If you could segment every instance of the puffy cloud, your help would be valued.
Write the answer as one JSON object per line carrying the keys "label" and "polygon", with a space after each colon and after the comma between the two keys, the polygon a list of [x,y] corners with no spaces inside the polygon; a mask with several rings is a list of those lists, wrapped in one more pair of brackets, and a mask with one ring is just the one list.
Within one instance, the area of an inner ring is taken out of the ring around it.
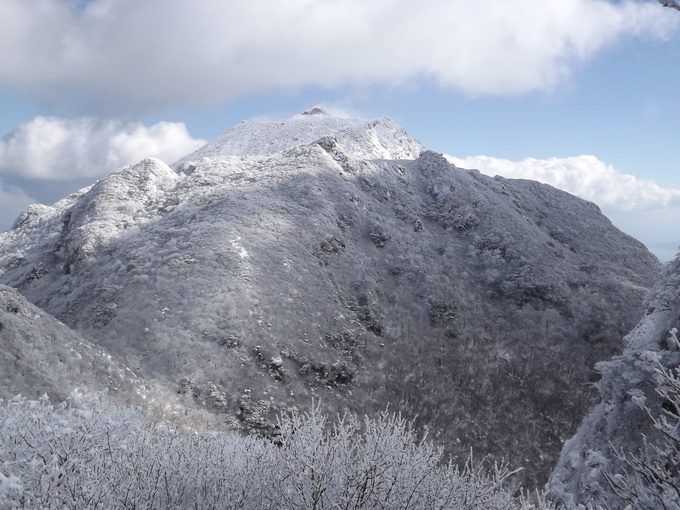
{"label": "puffy cloud", "polygon": [[663,188],[652,181],[638,179],[631,175],[620,173],[612,166],[605,163],[590,155],[575,156],[577,157],[541,159],[527,158],[521,161],[513,161],[485,156],[475,156],[463,158],[448,156],[449,161],[462,168],[475,168],[488,175],[501,175],[508,178],[530,179],[546,183],[595,203],[608,210],[629,211],[651,210],[673,206],[680,206],[680,190]]}
{"label": "puffy cloud", "polygon": [[171,163],[203,145],[205,140],[192,139],[183,123],[161,122],[150,127],[137,123],[124,123],[120,121],[88,118],[65,119],[39,116],[29,122],[23,124],[0,141],[0,174],[18,176],[29,179],[71,180],[89,177],[100,177],[121,166],[152,156]]}
{"label": "puffy cloud", "polygon": [[279,0],[204,0],[195,3],[182,0],[94,0],[84,5],[67,0],[2,0],[0,8],[0,84],[45,98],[68,97],[75,103],[103,109],[133,105],[140,108],[184,102],[216,103],[244,93],[275,88],[374,82],[396,83],[422,75],[472,94],[513,94],[536,90],[549,90],[569,76],[573,68],[626,37],[668,38],[679,29],[680,21],[654,2],[591,0],[456,0],[374,0],[294,0],[283,2]]}

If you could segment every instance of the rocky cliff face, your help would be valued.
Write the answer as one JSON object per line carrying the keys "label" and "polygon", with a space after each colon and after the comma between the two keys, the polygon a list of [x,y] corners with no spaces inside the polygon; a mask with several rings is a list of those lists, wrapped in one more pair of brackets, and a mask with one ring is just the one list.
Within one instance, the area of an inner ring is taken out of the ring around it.
{"label": "rocky cliff face", "polygon": [[317,112],[284,122],[242,124],[170,168],[157,159],[126,167],[52,206],[33,206],[18,218],[14,229],[0,235],[0,282],[9,285],[93,343],[103,346],[157,390],[175,393],[187,416],[200,415],[201,424],[272,434],[276,413],[320,399],[327,411],[371,413],[389,408],[413,419],[453,455],[463,458],[470,448],[526,467],[528,482],[542,485],[566,438],[571,436],[596,397],[589,384],[598,379],[591,366],[621,351],[620,339],[642,315],[641,299],[658,277],[658,261],[638,242],[616,229],[595,205],[537,182],[486,177],[478,172],[457,168],[421,145],[388,120],[337,119]]}

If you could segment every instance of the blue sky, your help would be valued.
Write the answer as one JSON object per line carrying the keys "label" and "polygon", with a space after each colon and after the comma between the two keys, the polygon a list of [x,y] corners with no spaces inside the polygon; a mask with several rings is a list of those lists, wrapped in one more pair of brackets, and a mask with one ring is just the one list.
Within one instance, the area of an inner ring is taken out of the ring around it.
{"label": "blue sky", "polygon": [[680,241],[680,12],[662,7],[655,1],[557,0],[422,0],[361,0],[252,0],[205,0],[196,3],[177,0],[4,0],[0,4],[0,164],[0,229],[9,228],[19,211],[34,200],[49,204],[121,166],[151,155],[172,162],[242,120],[257,117],[284,118],[320,103],[360,117],[390,117],[430,148],[451,156],[456,164],[506,176],[542,180],[597,203],[618,227],[643,241],[664,261],[674,256]]}

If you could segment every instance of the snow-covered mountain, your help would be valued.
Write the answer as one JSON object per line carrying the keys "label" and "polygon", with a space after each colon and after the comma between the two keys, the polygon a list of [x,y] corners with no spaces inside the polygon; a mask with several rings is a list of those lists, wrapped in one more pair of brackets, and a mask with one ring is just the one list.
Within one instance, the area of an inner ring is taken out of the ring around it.
{"label": "snow-covered mountain", "polygon": [[390,120],[338,119],[316,110],[284,122],[244,122],[172,167],[152,158],[124,168],[51,206],[32,206],[18,218],[13,229],[0,235],[0,281],[108,352],[145,380],[150,392],[174,393],[183,414],[201,425],[271,434],[278,411],[309,406],[313,398],[320,399],[327,411],[371,413],[389,408],[413,419],[454,455],[466,456],[469,448],[524,466],[528,483],[543,484],[566,438],[572,435],[597,396],[588,384],[598,379],[592,365],[621,351],[620,339],[642,316],[641,299],[659,276],[659,262],[637,241],[617,230],[593,204],[538,182],[489,177],[451,165],[441,155],[425,149]]}

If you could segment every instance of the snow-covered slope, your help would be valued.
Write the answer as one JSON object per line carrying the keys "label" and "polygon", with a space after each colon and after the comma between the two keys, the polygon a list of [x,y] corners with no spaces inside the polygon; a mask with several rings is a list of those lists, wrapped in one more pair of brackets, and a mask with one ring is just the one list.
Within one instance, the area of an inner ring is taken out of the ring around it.
{"label": "snow-covered slope", "polygon": [[134,373],[114,359],[99,346],[92,345],[66,326],[30,303],[14,289],[0,285],[0,398],[8,399],[20,394],[30,398],[36,398],[46,393],[54,399],[64,399],[72,390],[96,391],[109,390],[111,395],[120,397],[118,401],[139,403],[144,393],[143,385]]}
{"label": "snow-covered slope", "polygon": [[439,154],[425,150],[389,120],[337,119],[317,112],[280,123],[243,123],[170,168],[155,159],[131,165],[51,207],[33,206],[17,220],[14,230],[0,234],[0,283],[7,284],[93,342],[99,343],[158,388],[177,393],[188,414],[206,408],[221,426],[271,434],[276,413],[320,398],[326,410],[370,413],[390,408],[414,419],[455,455],[466,456],[469,447],[525,466],[529,482],[540,485],[568,437],[594,402],[592,365],[620,351],[620,339],[642,313],[641,299],[658,276],[658,261],[638,242],[613,227],[596,206],[541,183],[490,177],[454,167]]}
{"label": "snow-covered slope", "polygon": [[[665,267],[663,277],[653,288],[645,300],[646,313],[639,323],[624,339],[625,348],[622,354],[597,365],[602,377],[598,384],[601,401],[586,418],[574,437],[567,442],[549,484],[552,497],[572,509],[581,505],[606,508],[623,507],[627,504],[617,498],[603,474],[624,474],[634,488],[639,483],[640,501],[644,499],[640,487],[646,486],[655,492],[652,479],[635,480],[632,473],[623,464],[619,454],[648,456],[656,448],[666,449],[667,445],[663,445],[663,435],[653,422],[643,405],[647,407],[652,416],[663,414],[662,408],[670,412],[665,418],[670,427],[675,429],[675,452],[680,451],[677,409],[668,398],[662,398],[656,390],[669,385],[658,370],[674,371],[676,377],[680,375],[677,371],[680,364],[680,346],[677,335],[680,324],[680,256]],[[676,493],[665,502],[664,508],[679,508],[680,498],[677,489],[680,478],[677,466],[665,466],[670,483],[675,485]],[[656,508],[659,503],[651,501],[644,508]],[[674,391],[677,399],[679,386]],[[645,437],[649,446],[645,449]]]}

